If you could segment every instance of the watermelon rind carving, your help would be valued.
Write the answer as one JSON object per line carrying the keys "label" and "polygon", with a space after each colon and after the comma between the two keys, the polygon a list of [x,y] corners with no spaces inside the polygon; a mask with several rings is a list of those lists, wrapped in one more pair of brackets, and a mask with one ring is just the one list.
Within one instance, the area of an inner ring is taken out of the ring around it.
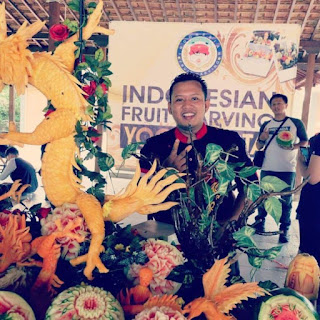
{"label": "watermelon rind carving", "polygon": [[292,133],[289,131],[281,131],[283,132],[279,132],[276,138],[276,140],[279,146],[284,147],[292,147],[294,138]]}

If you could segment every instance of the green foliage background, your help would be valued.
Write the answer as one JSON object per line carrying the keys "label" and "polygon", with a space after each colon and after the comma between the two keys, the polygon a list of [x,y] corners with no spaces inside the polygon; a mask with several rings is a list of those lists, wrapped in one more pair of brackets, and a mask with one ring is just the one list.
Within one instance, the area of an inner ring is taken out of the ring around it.
{"label": "green foliage background", "polygon": [[[0,132],[4,132],[8,131],[9,119],[9,86],[5,86],[1,93],[0,94]],[[20,97],[15,97],[14,101],[15,105],[15,121],[17,126],[18,132],[20,128],[20,111],[21,101]]]}

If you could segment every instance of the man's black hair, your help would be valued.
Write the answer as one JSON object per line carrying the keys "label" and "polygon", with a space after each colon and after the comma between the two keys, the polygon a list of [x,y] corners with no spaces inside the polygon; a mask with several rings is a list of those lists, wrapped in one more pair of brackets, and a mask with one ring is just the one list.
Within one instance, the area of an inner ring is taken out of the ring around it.
{"label": "man's black hair", "polygon": [[10,147],[6,149],[5,153],[6,157],[10,154],[12,154],[16,156],[20,155],[19,154],[19,151],[14,147]]}
{"label": "man's black hair", "polygon": [[286,104],[288,103],[288,99],[286,95],[282,94],[275,94],[270,98],[269,103],[270,107],[272,103],[272,99],[273,100],[276,98],[281,98],[284,102]]}
{"label": "man's black hair", "polygon": [[174,85],[175,85],[178,83],[188,81],[196,81],[200,83],[204,94],[205,100],[207,99],[207,85],[205,81],[197,74],[189,72],[190,73],[183,73],[179,75],[173,80],[169,90],[169,100],[171,103],[171,99]]}

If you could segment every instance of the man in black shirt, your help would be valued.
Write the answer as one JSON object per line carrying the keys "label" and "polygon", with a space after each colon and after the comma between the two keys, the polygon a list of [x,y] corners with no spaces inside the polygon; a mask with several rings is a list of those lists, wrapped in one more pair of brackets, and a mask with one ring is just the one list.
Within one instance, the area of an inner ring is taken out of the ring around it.
{"label": "man in black shirt", "polygon": [[[160,135],[149,138],[144,146],[141,150],[142,157],[140,161],[142,172],[147,172],[150,168],[153,159],[158,159],[160,166],[165,167],[172,167],[181,172],[185,172],[187,168],[191,178],[194,179],[199,162],[204,159],[206,152],[206,148],[209,143],[213,143],[221,146],[226,151],[231,153],[236,157],[230,157],[230,162],[244,162],[247,166],[253,165],[246,153],[245,142],[236,132],[208,126],[204,123],[205,114],[209,107],[210,102],[207,97],[207,85],[198,75],[191,73],[185,73],[176,77],[172,83],[169,92],[169,99],[168,108],[176,123],[176,127]],[[219,208],[218,215],[218,220],[224,220],[237,219],[243,209],[245,196],[243,188],[244,186],[240,180],[236,179],[237,190],[238,192],[236,198],[231,191],[224,199]],[[169,223],[172,223],[171,213],[169,212],[160,212],[153,215],[156,220]]]}

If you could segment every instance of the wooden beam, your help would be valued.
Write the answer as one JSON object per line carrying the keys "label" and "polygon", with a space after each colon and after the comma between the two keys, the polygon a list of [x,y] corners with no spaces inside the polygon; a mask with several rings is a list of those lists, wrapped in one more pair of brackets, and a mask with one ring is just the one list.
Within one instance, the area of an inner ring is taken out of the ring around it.
{"label": "wooden beam", "polygon": [[193,22],[197,22],[196,9],[196,7],[195,0],[191,0],[193,7]]}
{"label": "wooden beam", "polygon": [[165,22],[168,22],[168,20],[166,12],[165,5],[163,0],[160,0],[160,2],[163,12],[163,14]]}
{"label": "wooden beam", "polygon": [[123,19],[119,10],[116,4],[113,0],[111,0],[111,3],[114,9],[115,10],[118,17],[120,21],[123,21]]}
{"label": "wooden beam", "polygon": [[273,18],[273,23],[276,23],[276,20],[280,6],[280,4],[281,0],[278,0],[277,3],[275,12]]}
{"label": "wooden beam", "polygon": [[154,21],[150,8],[148,3],[147,0],[143,0],[144,2],[144,4],[146,8],[150,21]]}
{"label": "wooden beam", "polygon": [[[307,71],[308,64],[305,62],[298,62],[297,66],[298,68],[299,69],[305,71]],[[320,62],[316,62],[314,67],[314,71],[320,71]]]}
{"label": "wooden beam", "polygon": [[316,53],[316,54],[320,52],[320,41],[310,40],[303,40],[301,41],[300,42],[300,46],[309,53]]}
{"label": "wooden beam", "polygon": [[235,0],[235,4],[234,15],[234,23],[237,23],[237,19],[238,7],[238,0]]}
{"label": "wooden beam", "polygon": [[217,23],[218,23],[218,0],[214,0],[214,8],[215,6],[214,13],[214,22]]}
{"label": "wooden beam", "polygon": [[288,15],[287,21],[285,22],[290,23],[290,21],[292,14],[293,13],[296,1],[297,0],[293,0],[292,5],[291,3],[290,11]]}
{"label": "wooden beam", "polygon": [[316,34],[316,33],[320,26],[320,18],[319,18],[312,34],[311,39],[312,40],[313,40]]}
{"label": "wooden beam", "polygon": [[258,0],[256,6],[256,8],[254,20],[254,21],[252,22],[257,23],[258,17],[259,12],[260,0]]}
{"label": "wooden beam", "polygon": [[308,66],[306,76],[305,90],[305,94],[303,104],[302,116],[302,120],[307,130],[308,126],[308,122],[310,105],[311,95],[311,91],[313,86],[314,74],[315,59],[316,55],[312,53],[313,54],[309,54],[308,59]]}
{"label": "wooden beam", "polygon": [[311,11],[314,3],[314,0],[311,0],[307,11],[304,18],[303,22],[301,26],[301,31],[303,34],[303,31],[307,22]]}
{"label": "wooden beam", "polygon": [[134,21],[137,21],[137,17],[136,16],[130,0],[127,0],[127,3]]}
{"label": "wooden beam", "polygon": [[180,22],[182,22],[182,18],[181,13],[180,3],[179,0],[176,0],[176,5],[177,9]]}

